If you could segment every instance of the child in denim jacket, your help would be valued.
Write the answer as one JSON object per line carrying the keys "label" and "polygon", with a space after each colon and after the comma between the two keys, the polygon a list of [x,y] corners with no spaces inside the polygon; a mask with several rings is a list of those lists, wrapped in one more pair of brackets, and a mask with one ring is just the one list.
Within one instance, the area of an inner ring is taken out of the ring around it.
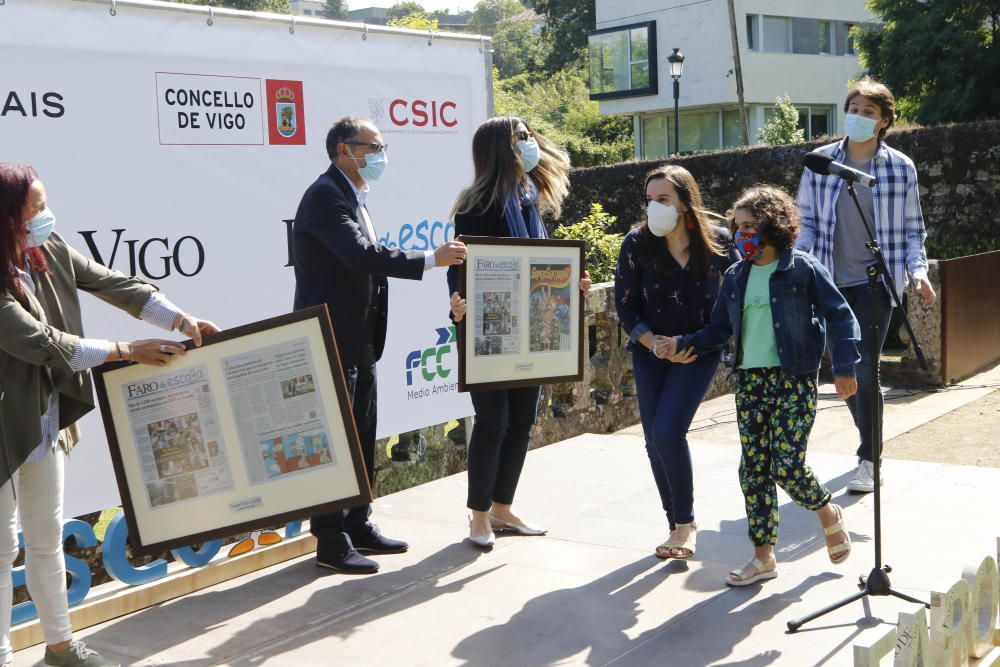
{"label": "child in denim jacket", "polygon": [[793,248],[801,220],[795,202],[778,187],[762,185],[743,191],[728,215],[736,246],[744,260],[728,268],[709,323],[696,333],[663,340],[665,354],[692,346],[697,353],[720,348],[734,335],[738,338],[734,363],[737,376],[736,402],[742,452],[739,474],[749,522],[749,537],[755,548],[754,557],[742,568],[728,573],[727,585],[743,586],[778,576],[773,548],[777,541],[778,513],[776,483],[798,504],[816,512],[822,526],[831,563],[842,564],[850,554],[850,537],[844,525],[842,508],[830,503],[831,493],[816,479],[805,460],[807,441],[816,416],[817,374],[827,334],[830,338],[836,389],[842,399],[857,391],[854,367],[859,360],[860,331],[853,314],[823,265],[808,254]]}

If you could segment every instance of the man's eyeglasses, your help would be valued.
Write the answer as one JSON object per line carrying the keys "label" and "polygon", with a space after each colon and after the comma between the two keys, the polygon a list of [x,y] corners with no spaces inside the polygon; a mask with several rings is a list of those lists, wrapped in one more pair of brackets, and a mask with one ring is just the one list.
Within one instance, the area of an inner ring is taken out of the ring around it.
{"label": "man's eyeglasses", "polygon": [[525,131],[515,131],[512,135],[516,141],[528,141],[532,136],[531,132]]}
{"label": "man's eyeglasses", "polygon": [[388,144],[382,144],[374,142],[367,142],[347,141],[346,143],[350,145],[362,146],[366,146],[370,148],[374,154],[388,150]]}

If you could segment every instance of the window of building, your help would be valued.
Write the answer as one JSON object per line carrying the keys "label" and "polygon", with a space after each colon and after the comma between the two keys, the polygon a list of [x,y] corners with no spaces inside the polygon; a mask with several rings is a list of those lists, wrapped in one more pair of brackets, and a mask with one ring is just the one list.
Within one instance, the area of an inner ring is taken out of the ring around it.
{"label": "window of building", "polygon": [[303,14],[307,16],[312,16],[313,14],[313,10],[307,9],[303,9]]}
{"label": "window of building", "polygon": [[747,49],[754,51],[760,51],[759,30],[758,24],[759,22],[759,15],[747,14],[746,21]]}
{"label": "window of building", "polygon": [[810,110],[810,124],[807,133],[807,137],[811,139],[825,135],[829,135],[833,133],[831,120],[832,116],[832,108],[828,107],[812,107]]}
{"label": "window of building", "polygon": [[641,156],[646,160],[665,158],[667,154],[666,117],[663,113],[658,115],[642,117],[641,134],[642,141]]}
{"label": "window of building", "polygon": [[747,46],[748,50],[778,53],[841,55],[852,56],[856,54],[854,42],[849,33],[855,23],[792,17],[766,16],[746,14]]}
{"label": "window of building", "polygon": [[743,137],[739,109],[735,110],[723,110],[722,115],[723,145],[726,148],[730,148],[743,146]]}
{"label": "window of building", "polygon": [[833,27],[831,21],[818,21],[818,50],[820,54],[825,54],[829,55],[834,53],[833,48],[834,41],[833,38]]}
{"label": "window of building", "polygon": [[[795,106],[798,113],[798,127],[803,130],[806,141],[825,135],[831,135],[834,131],[832,122],[833,114],[833,108],[828,106]],[[765,123],[770,122],[776,115],[776,107],[765,107],[764,111]]]}
{"label": "window of building", "polygon": [[641,23],[593,31],[588,36],[591,99],[610,99],[641,95],[655,95],[657,90],[656,47],[655,22]]}
{"label": "window of building", "polygon": [[679,118],[679,151],[675,151],[673,145],[674,130],[672,114],[667,116],[667,124],[668,146],[670,153],[688,154],[721,149],[721,140],[720,113],[716,110],[712,111],[698,112],[681,114]]}
{"label": "window of building", "polygon": [[762,43],[764,51],[775,52],[791,52],[790,26],[790,22],[788,18],[783,17],[763,16],[763,38]]}
{"label": "window of building", "polygon": [[853,37],[850,34],[851,29],[855,27],[855,24],[851,23],[842,23],[843,33],[843,55],[855,55],[855,49]]}

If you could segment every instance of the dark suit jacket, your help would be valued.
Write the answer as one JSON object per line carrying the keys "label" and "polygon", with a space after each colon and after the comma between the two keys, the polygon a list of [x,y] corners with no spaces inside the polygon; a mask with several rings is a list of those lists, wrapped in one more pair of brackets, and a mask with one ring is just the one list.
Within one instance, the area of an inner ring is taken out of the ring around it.
{"label": "dark suit jacket", "polygon": [[367,228],[359,219],[358,202],[350,183],[336,166],[332,165],[305,192],[298,208],[293,227],[293,262],[296,279],[294,307],[298,309],[325,303],[329,309],[342,363],[345,367],[377,361],[382,355],[386,336],[388,293],[387,277],[422,279],[424,271],[424,253],[389,249],[368,236]]}

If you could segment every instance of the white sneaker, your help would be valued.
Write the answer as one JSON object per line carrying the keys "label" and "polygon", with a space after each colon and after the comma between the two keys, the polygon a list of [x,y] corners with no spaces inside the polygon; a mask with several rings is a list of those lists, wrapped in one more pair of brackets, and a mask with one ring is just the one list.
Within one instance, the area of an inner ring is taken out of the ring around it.
{"label": "white sneaker", "polygon": [[[859,493],[870,493],[874,491],[874,465],[872,462],[859,459],[859,464],[856,470],[854,478],[846,485],[848,491]],[[880,469],[880,485],[884,484],[884,477]]]}

